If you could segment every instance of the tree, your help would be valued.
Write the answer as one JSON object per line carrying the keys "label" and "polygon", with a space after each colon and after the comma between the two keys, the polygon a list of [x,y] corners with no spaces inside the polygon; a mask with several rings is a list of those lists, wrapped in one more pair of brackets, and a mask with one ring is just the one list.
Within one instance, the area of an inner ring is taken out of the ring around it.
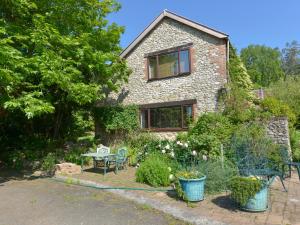
{"label": "tree", "polygon": [[127,80],[129,71],[124,60],[120,59],[119,54],[121,50],[119,44],[120,36],[125,29],[114,23],[110,24],[106,18],[109,13],[119,11],[120,5],[114,0],[1,0],[0,5],[0,86],[0,113],[0,120],[5,121],[8,117],[13,118],[16,114],[23,118],[22,122],[27,123],[31,132],[38,131],[46,136],[56,138],[62,135],[71,119],[72,112],[92,106],[96,101],[104,98],[106,90],[117,91],[123,81]]}
{"label": "tree", "polygon": [[230,43],[229,50],[229,71],[230,81],[235,85],[240,88],[245,90],[250,91],[253,89],[253,84],[249,75],[246,68],[245,67],[239,56],[237,55],[236,50]]}
{"label": "tree", "polygon": [[249,45],[248,47],[241,50],[241,58],[246,67],[249,74],[253,83],[257,84],[264,87],[269,86],[273,82],[277,81],[285,75],[281,67],[280,54],[279,50],[261,45]]}
{"label": "tree", "polygon": [[297,41],[293,41],[290,43],[286,43],[285,49],[284,47],[282,50],[282,67],[284,71],[286,76],[300,75],[300,45]]}

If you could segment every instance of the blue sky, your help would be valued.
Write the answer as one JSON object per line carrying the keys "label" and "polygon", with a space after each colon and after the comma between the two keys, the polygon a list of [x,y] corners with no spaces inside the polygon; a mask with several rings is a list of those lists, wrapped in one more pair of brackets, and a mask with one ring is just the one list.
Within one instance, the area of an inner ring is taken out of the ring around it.
{"label": "blue sky", "polygon": [[230,35],[230,40],[239,50],[251,44],[263,44],[272,47],[284,47],[285,43],[294,40],[300,41],[300,0],[209,0],[205,1],[201,0],[118,0],[122,4],[122,8],[119,12],[111,14],[108,19],[112,22],[125,26],[126,30],[121,39],[121,46],[125,47],[141,32],[165,9],[169,10],[190,19],[221,31]]}

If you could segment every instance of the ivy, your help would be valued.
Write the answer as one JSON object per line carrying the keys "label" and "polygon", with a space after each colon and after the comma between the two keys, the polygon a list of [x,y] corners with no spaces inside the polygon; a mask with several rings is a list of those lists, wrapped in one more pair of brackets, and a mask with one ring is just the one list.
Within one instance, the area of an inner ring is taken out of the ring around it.
{"label": "ivy", "polygon": [[139,125],[138,118],[138,108],[136,105],[132,105],[126,106],[119,105],[117,106],[112,106],[96,107],[94,111],[94,115],[95,117],[96,123],[105,128],[106,132],[110,133],[116,131],[127,132],[125,131],[131,132],[138,129]]}

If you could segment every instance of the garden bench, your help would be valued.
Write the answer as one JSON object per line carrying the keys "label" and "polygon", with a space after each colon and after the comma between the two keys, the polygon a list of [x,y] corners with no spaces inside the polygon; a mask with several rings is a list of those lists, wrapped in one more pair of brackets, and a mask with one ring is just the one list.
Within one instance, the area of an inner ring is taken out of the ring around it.
{"label": "garden bench", "polygon": [[283,171],[279,169],[279,167],[273,162],[265,157],[261,156],[256,156],[249,154],[239,159],[237,163],[240,175],[245,176],[262,176],[267,177],[268,181],[270,179],[273,181],[275,177],[279,177],[282,185],[285,191],[287,192],[287,190],[284,184],[284,175]]}
{"label": "garden bench", "polygon": [[285,146],[282,146],[280,150],[280,153],[283,160],[282,171],[283,174],[285,174],[285,167],[288,166],[288,173],[289,171],[288,177],[291,177],[291,173],[292,167],[295,167],[297,170],[299,181],[300,179],[300,162],[293,162],[288,150]]}

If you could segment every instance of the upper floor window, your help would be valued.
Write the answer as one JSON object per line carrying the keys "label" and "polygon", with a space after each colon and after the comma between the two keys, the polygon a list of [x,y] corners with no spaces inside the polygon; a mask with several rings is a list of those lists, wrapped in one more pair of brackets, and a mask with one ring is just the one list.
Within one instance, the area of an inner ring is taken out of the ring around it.
{"label": "upper floor window", "polygon": [[188,74],[191,72],[190,53],[190,49],[187,47],[178,47],[178,48],[162,51],[156,54],[151,54],[148,58],[148,78],[149,80],[154,79],[159,79],[163,78]]}

